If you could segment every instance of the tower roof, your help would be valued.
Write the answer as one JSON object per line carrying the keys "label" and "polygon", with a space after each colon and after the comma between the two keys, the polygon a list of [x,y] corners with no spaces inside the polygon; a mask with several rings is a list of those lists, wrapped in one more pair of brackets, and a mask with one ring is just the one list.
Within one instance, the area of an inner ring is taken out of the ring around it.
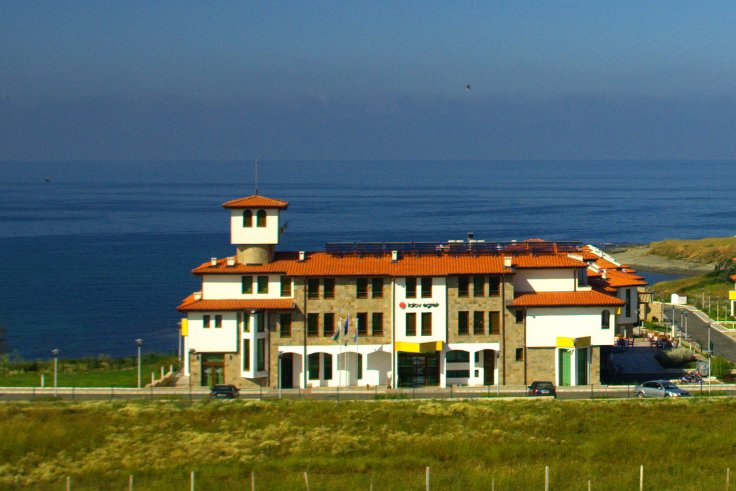
{"label": "tower roof", "polygon": [[257,195],[253,195],[229,201],[221,205],[225,208],[231,209],[252,208],[265,208],[286,209],[288,206],[288,202]]}

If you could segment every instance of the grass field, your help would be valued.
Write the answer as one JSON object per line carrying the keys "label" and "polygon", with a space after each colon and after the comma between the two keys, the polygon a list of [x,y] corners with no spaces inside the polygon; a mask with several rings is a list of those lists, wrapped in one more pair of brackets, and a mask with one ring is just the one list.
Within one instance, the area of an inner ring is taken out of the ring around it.
{"label": "grass field", "polygon": [[62,490],[69,475],[72,490],[127,489],[129,474],[135,475],[135,490],[189,490],[189,471],[195,471],[197,490],[250,489],[250,474],[254,471],[258,490],[306,490],[303,473],[308,471],[310,490],[363,489],[389,490],[424,489],[425,466],[430,466],[432,490],[486,490],[494,480],[496,490],[544,489],[544,466],[550,466],[551,490],[585,490],[589,479],[594,490],[639,489],[639,465],[644,465],[646,490],[725,490],[726,468],[736,469],[736,435],[728,429],[736,426],[736,399],[695,398],[688,400],[566,401],[532,400],[319,402],[315,401],[137,402],[58,402],[12,403],[0,405],[0,489]]}

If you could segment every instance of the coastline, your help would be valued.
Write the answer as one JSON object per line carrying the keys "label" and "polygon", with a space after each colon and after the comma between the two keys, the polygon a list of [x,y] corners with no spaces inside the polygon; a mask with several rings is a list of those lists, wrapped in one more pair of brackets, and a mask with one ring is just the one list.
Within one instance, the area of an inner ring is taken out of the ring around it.
{"label": "coastline", "polygon": [[606,251],[620,262],[638,270],[642,270],[668,274],[674,274],[688,276],[693,276],[703,274],[714,270],[715,263],[705,263],[669,258],[652,253],[650,245],[632,244],[624,246],[617,246]]}

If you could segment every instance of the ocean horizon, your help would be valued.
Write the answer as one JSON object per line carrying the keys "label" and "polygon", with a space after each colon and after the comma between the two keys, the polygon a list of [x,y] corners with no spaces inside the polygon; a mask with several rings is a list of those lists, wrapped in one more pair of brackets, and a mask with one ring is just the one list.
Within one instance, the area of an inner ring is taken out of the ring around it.
{"label": "ocean horizon", "polygon": [[[220,207],[225,201],[255,193],[289,201],[284,217],[288,224],[279,250],[320,250],[326,242],[442,241],[465,238],[469,232],[486,241],[522,240],[534,237],[605,245],[734,235],[736,204],[728,197],[736,177],[736,161],[610,161],[606,160],[544,161],[259,161],[257,185],[253,162],[0,162],[0,258],[4,266],[0,292],[0,324],[6,328],[9,348],[24,358],[49,358],[51,349],[59,348],[62,356],[135,355],[135,338],[144,339],[144,351],[177,352],[178,302],[199,287],[190,270],[211,258],[232,255],[227,212]],[[651,281],[663,276],[644,272]]]}

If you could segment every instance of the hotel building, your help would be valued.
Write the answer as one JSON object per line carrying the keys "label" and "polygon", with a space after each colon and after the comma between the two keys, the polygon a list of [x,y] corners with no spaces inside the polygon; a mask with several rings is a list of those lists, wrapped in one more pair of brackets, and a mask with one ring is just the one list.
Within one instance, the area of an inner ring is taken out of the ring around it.
{"label": "hotel building", "polygon": [[303,387],[373,386],[394,387],[469,385],[521,385],[536,380],[550,380],[559,385],[583,385],[600,382],[601,347],[613,345],[616,335],[624,335],[638,319],[637,286],[646,284],[635,272],[594,247],[568,242],[547,242],[535,239],[522,242],[492,243],[477,240],[451,241],[444,243],[328,243],[322,251],[277,252],[281,230],[281,214],[288,208],[288,202],[255,195],[226,202],[223,207],[230,212],[231,243],[235,248],[233,257],[213,258],[192,270],[202,281],[202,288],[181,302],[177,309],[186,315],[181,324],[184,370],[195,384],[231,383],[240,387]]}

